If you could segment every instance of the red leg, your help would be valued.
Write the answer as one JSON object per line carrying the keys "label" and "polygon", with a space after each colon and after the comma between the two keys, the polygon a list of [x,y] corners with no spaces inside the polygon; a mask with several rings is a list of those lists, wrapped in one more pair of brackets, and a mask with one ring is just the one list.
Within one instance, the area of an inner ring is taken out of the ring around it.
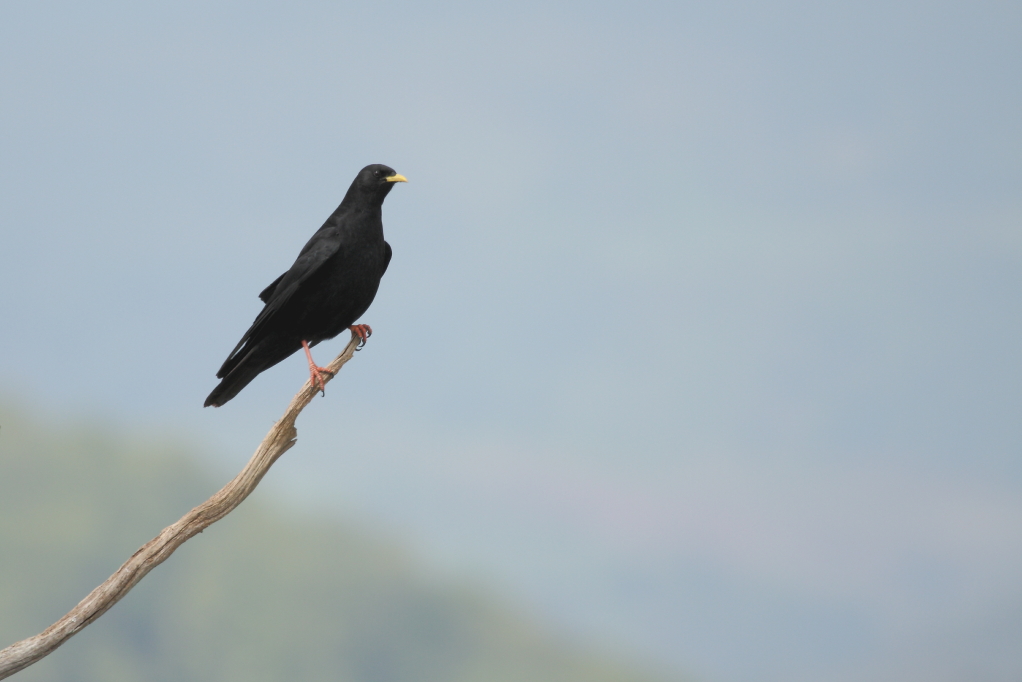
{"label": "red leg", "polygon": [[308,361],[310,374],[310,382],[314,387],[318,385],[325,398],[325,382],[323,376],[325,374],[333,376],[334,372],[322,367],[318,367],[314,362],[312,357],[310,348],[307,342],[303,339],[302,344]]}
{"label": "red leg", "polygon": [[372,328],[367,324],[360,324],[358,325],[352,325],[348,327],[353,333],[359,337],[360,342],[356,349],[359,350],[364,346],[367,340],[372,334]]}

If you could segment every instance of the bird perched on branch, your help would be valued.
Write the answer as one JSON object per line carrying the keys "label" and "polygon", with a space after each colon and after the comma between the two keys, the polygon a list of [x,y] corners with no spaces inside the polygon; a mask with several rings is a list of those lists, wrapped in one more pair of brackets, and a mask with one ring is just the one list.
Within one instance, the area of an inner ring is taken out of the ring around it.
{"label": "bird perched on branch", "polygon": [[325,390],[324,374],[330,372],[314,363],[309,348],[349,328],[360,337],[362,346],[373,331],[367,324],[355,324],[372,303],[392,255],[391,247],[384,239],[382,221],[382,203],[395,183],[408,181],[386,165],[375,164],[364,167],[352,183],[340,205],[306,244],[290,269],[275,280],[258,295],[266,304],[217,373],[221,381],[206,399],[204,406],[221,406],[234,397],[261,372],[275,365],[300,349],[305,349],[312,384]]}

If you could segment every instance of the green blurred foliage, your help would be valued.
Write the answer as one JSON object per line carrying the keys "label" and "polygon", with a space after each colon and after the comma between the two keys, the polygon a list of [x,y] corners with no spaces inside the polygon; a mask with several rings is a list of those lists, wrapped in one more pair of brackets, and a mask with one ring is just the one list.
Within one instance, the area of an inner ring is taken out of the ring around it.
{"label": "green blurred foliage", "polygon": [[[562,642],[486,594],[429,577],[407,553],[335,522],[272,507],[257,493],[232,514],[183,546],[116,606],[50,656],[16,676],[24,682],[219,681],[320,680],[364,682],[536,681],[637,682],[653,677]],[[52,427],[10,407],[0,409],[0,647],[41,631],[68,610],[162,528],[213,493],[218,486],[179,446],[131,440],[87,425]]]}

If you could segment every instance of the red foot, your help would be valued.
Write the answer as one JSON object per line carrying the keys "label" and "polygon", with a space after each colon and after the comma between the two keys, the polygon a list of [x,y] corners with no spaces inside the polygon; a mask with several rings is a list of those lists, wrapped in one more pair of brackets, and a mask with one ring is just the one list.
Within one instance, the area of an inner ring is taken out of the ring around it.
{"label": "red foot", "polygon": [[357,325],[352,325],[348,327],[355,335],[359,337],[360,341],[359,345],[355,349],[360,350],[365,344],[367,340],[372,334],[372,330],[370,326],[366,324],[361,324]]}
{"label": "red foot", "polygon": [[306,353],[310,374],[310,382],[314,387],[318,386],[325,398],[325,382],[324,375],[334,376],[335,373],[325,368],[317,366],[314,362],[311,353],[310,348],[307,342],[303,340],[302,345]]}

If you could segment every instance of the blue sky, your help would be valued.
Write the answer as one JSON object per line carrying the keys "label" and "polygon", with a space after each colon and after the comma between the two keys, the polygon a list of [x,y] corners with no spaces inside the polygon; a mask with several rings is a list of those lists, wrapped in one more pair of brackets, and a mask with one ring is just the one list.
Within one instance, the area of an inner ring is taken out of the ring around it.
{"label": "blue sky", "polygon": [[[171,5],[41,3],[5,9],[0,29],[0,379],[5,391],[52,409],[190,436],[225,473],[240,466],[306,375],[299,356],[264,374],[223,410],[201,409],[217,368],[259,309],[258,292],[287,267],[365,163],[386,162],[410,179],[387,198],[383,220],[395,257],[366,321],[376,330],[369,345],[302,417],[300,446],[279,463],[269,483],[290,498],[363,519],[413,544],[432,562],[495,584],[570,631],[715,680],[926,679],[952,666],[977,679],[1017,676],[1022,564],[1022,304],[1022,62],[1018,58],[1020,8],[1010,3],[585,3],[490,5],[182,3]],[[316,348],[321,362],[342,347],[336,342]]]}

